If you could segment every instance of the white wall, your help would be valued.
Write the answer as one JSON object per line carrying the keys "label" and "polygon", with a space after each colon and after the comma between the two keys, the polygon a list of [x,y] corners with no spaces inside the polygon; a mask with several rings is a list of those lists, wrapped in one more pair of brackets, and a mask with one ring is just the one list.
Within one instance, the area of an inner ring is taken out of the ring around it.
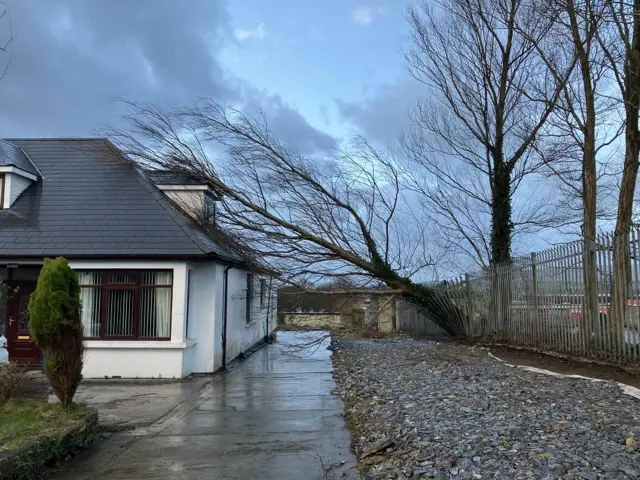
{"label": "white wall", "polygon": [[[224,265],[212,263],[197,263],[154,261],[113,261],[107,262],[70,260],[70,266],[76,270],[89,269],[173,269],[173,286],[171,336],[170,341],[91,340],[85,342],[86,355],[83,375],[87,378],[97,378],[118,376],[124,378],[149,377],[180,378],[193,373],[210,373],[222,367],[223,289]],[[228,273],[227,349],[226,355],[227,363],[260,341],[276,327],[275,295],[271,295],[270,309],[268,297],[272,292],[267,290],[264,305],[260,308],[260,277],[254,274],[254,294],[251,307],[252,321],[246,325],[246,271],[233,266]],[[187,274],[191,269],[189,304],[187,309]],[[188,311],[189,320],[188,335],[186,329],[186,317]],[[267,316],[271,320],[267,329]]]}
{"label": "white wall", "polygon": [[20,175],[12,168],[13,172],[0,172],[0,175],[4,175],[4,195],[2,203],[4,209],[8,209],[18,197],[33,181]]}
{"label": "white wall", "polygon": [[186,283],[187,263],[176,261],[100,261],[70,260],[69,265],[76,270],[94,269],[98,270],[111,269],[169,269],[173,271],[171,332],[170,341],[96,340],[85,341],[85,362],[82,374],[87,378],[98,378],[116,376],[124,378],[147,377],[179,378],[192,372],[194,354],[190,351],[197,347],[197,341],[185,341]]}
{"label": "white wall", "polygon": [[251,300],[251,322],[246,324],[247,270],[232,267],[229,271],[229,278],[227,332],[227,361],[231,360],[255,344],[274,329],[273,321],[267,328],[266,322],[269,309],[267,309],[268,295],[265,299],[264,306],[261,309],[259,295],[260,289],[259,276],[254,274],[254,294]]}
{"label": "white wall", "polygon": [[214,325],[217,307],[216,300],[217,290],[221,290],[221,285],[215,281],[218,269],[215,263],[204,263],[202,264],[191,264],[187,266],[191,273],[188,315],[188,338],[197,340],[197,344],[185,354],[185,361],[184,370],[191,369],[188,373],[207,373],[215,371],[218,367],[214,366]]}
{"label": "white wall", "polygon": [[124,341],[110,343],[114,344],[102,348],[99,344],[106,344],[110,342],[88,341],[85,345],[85,357],[83,369],[83,377],[88,378],[121,377],[126,378],[181,378],[185,376],[183,370],[183,355],[186,345],[175,348],[150,348],[149,342],[134,342],[148,344],[134,347],[130,342],[122,348]]}
{"label": "white wall", "polygon": [[220,287],[215,289],[215,304],[219,307],[215,309],[214,332],[214,371],[219,369],[223,366],[222,357],[222,337],[224,293],[223,287],[224,273],[225,266],[221,265],[217,265],[216,270],[215,282]]}
{"label": "white wall", "polygon": [[192,190],[164,190],[164,193],[181,208],[188,212],[192,213],[197,219],[202,217],[204,210],[204,191]]}
{"label": "white wall", "polygon": [[32,181],[17,174],[13,173],[11,174],[7,174],[4,181],[7,181],[7,185],[5,185],[5,190],[6,194],[9,194],[9,199],[8,205],[11,206],[18,197],[32,182]]}

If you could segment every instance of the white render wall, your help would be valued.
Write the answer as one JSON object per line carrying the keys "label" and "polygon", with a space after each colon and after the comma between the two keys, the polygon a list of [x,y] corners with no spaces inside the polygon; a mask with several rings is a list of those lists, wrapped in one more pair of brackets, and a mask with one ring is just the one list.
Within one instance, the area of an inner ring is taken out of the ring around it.
{"label": "white render wall", "polygon": [[15,201],[29,185],[31,185],[32,181],[15,173],[7,174],[5,178],[9,178],[10,185],[8,189],[10,192],[9,205],[12,205]]}
{"label": "white render wall", "polygon": [[10,208],[11,206],[18,197],[33,181],[24,177],[14,171],[10,173],[4,173],[4,196],[2,204],[4,209]]}
{"label": "white render wall", "polygon": [[201,218],[204,211],[204,191],[200,190],[179,190],[165,190],[164,193],[179,206],[179,207],[192,214],[197,218]]}
{"label": "white render wall", "polygon": [[192,356],[190,350],[196,347],[197,341],[185,341],[186,286],[187,263],[178,261],[130,261],[126,260],[110,261],[69,260],[69,266],[75,270],[132,269],[169,269],[173,271],[171,334],[170,341],[101,340],[85,341],[85,358],[82,376],[89,378],[119,377],[124,378],[180,378],[191,372],[185,373],[182,362],[186,356],[188,364]]}
{"label": "white render wall", "polygon": [[185,352],[185,359],[183,369],[185,375],[192,373],[210,373],[217,369],[214,365],[214,329],[215,313],[218,306],[216,302],[216,291],[222,287],[216,280],[218,265],[211,263],[203,263],[199,264],[189,264],[187,268],[191,272],[189,285],[190,289],[188,315],[188,338],[198,342],[191,350]]}
{"label": "white render wall", "polygon": [[[176,261],[70,261],[70,266],[75,270],[96,269],[172,269],[173,275],[171,341],[102,340],[92,340],[84,342],[86,351],[83,372],[85,378],[119,377],[124,378],[181,378],[192,373],[211,373],[222,367],[222,350],[224,265],[213,263],[191,263]],[[235,267],[228,270],[227,363],[260,341],[275,328],[275,295],[271,296],[270,308],[267,294],[264,307],[260,307],[260,277],[254,274],[254,295],[252,301],[252,321],[246,325],[246,270]],[[188,271],[191,271],[189,285],[190,292],[187,297]],[[268,328],[266,322],[268,315],[270,319]]]}
{"label": "white render wall", "polygon": [[273,330],[273,325],[267,327],[266,323],[268,311],[266,307],[267,300],[264,307],[260,309],[259,288],[259,276],[254,274],[254,292],[251,309],[252,319],[250,323],[246,323],[247,270],[232,267],[229,271],[228,286],[229,284],[228,299],[227,338],[227,349],[226,353],[227,363],[258,342]]}
{"label": "white render wall", "polygon": [[124,341],[86,341],[85,346],[85,357],[83,371],[83,377],[88,378],[120,377],[125,378],[180,378],[184,377],[183,366],[183,357],[185,352],[192,348],[185,344],[177,345],[172,342]]}

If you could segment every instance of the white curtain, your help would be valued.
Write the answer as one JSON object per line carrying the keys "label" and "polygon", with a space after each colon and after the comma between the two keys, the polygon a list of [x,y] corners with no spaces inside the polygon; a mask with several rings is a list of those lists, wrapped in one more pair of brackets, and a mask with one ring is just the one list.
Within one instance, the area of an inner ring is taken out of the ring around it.
{"label": "white curtain", "polygon": [[[171,313],[171,302],[172,288],[155,288],[155,312],[156,336],[162,338],[169,337],[170,333]],[[172,279],[172,272],[155,272],[155,280],[153,283],[156,285],[171,285]]]}
{"label": "white curtain", "polygon": [[80,288],[80,298],[82,306],[82,312],[81,316],[85,337],[98,337],[99,335],[100,290],[96,288],[86,287],[82,287],[82,285],[92,285],[100,283],[99,274],[95,272],[78,272]]}

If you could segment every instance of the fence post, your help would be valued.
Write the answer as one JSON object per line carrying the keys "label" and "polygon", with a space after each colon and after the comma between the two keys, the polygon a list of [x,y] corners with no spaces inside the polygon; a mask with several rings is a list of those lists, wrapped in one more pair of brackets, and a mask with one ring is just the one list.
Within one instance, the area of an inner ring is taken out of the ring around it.
{"label": "fence post", "polygon": [[475,325],[474,322],[473,304],[472,297],[472,291],[470,283],[470,277],[468,273],[465,273],[465,279],[467,299],[467,324],[466,328],[467,332],[465,332],[467,335],[474,336]]}
{"label": "fence post", "polygon": [[[534,321],[534,325],[537,331],[540,331],[538,324],[540,320],[539,313],[539,303],[538,294],[537,275],[536,271],[537,265],[537,256],[536,252],[532,252],[531,255],[532,279],[532,289],[533,303]],[[539,343],[539,339],[536,339],[536,343]]]}
{"label": "fence post", "polygon": [[[602,327],[600,324],[599,305],[600,303],[597,272],[598,272],[598,263],[596,243],[595,239],[591,238],[586,238],[585,242],[583,262],[583,269],[585,273],[585,290],[583,312],[583,318],[586,328],[592,332],[586,339],[591,352],[592,348],[591,336],[593,335],[597,348],[603,348],[602,337]],[[604,259],[601,266],[606,271],[607,262]]]}

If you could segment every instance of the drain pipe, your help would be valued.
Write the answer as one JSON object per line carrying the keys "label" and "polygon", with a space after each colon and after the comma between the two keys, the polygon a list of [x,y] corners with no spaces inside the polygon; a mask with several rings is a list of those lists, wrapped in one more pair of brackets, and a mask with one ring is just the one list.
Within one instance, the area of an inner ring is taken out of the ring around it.
{"label": "drain pipe", "polygon": [[265,337],[264,339],[266,343],[271,343],[269,328],[269,319],[271,312],[272,279],[271,275],[269,278],[268,295],[267,305],[266,324],[266,328]]}
{"label": "drain pipe", "polygon": [[228,307],[228,273],[232,266],[230,265],[225,267],[223,275],[223,314],[222,337],[222,369],[226,370],[227,342],[227,329]]}

